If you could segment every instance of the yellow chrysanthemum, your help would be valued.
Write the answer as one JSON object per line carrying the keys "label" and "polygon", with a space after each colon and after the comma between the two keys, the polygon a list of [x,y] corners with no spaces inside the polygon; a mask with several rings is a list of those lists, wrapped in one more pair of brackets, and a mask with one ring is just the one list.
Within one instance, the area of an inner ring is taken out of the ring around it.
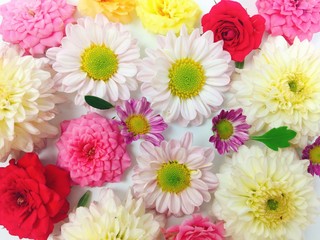
{"label": "yellow chrysanthemum", "polygon": [[183,24],[185,24],[190,32],[193,29],[196,22],[200,16],[201,12],[199,5],[193,0],[137,0],[137,15],[141,20],[144,27],[150,31],[156,33],[162,34],[166,34],[169,30],[173,30],[173,31],[178,34]]}
{"label": "yellow chrysanthemum", "polygon": [[225,221],[225,227],[228,234],[232,235],[233,239],[242,240],[289,240],[298,240],[302,239],[302,230],[308,226],[316,215],[316,210],[319,204],[314,188],[312,176],[307,173],[308,160],[300,160],[296,153],[292,148],[277,152],[255,146],[250,147],[242,146],[231,158],[226,160],[226,164],[222,166],[220,174],[217,174],[220,184],[215,194],[215,200],[213,209],[216,215],[221,219]]}
{"label": "yellow chrysanthemum", "polygon": [[106,16],[110,21],[115,22],[127,23],[131,22],[135,14],[136,0],[80,0],[78,5],[78,9],[81,14],[93,17],[100,13]]}

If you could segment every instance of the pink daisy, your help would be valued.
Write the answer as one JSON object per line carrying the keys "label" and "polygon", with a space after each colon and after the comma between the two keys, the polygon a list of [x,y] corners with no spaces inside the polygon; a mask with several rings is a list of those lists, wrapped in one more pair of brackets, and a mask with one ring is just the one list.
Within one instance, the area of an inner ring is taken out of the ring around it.
{"label": "pink daisy", "polygon": [[305,147],[302,152],[302,159],[308,159],[310,162],[308,168],[308,172],[313,175],[317,175],[320,176],[320,137],[318,137],[314,142],[314,143]]}
{"label": "pink daisy", "polygon": [[143,139],[152,143],[158,147],[164,139],[163,135],[161,134],[168,126],[160,115],[155,115],[152,108],[151,109],[150,104],[144,96],[141,100],[132,99],[125,101],[123,109],[117,105],[116,110],[121,122],[122,129],[120,133],[124,136],[127,143],[131,143],[131,142],[139,139]]}
{"label": "pink daisy", "polygon": [[57,165],[69,171],[73,182],[82,186],[101,186],[106,182],[119,182],[124,171],[130,166],[131,161],[126,149],[127,144],[124,141],[124,139],[120,133],[119,125],[118,121],[107,119],[96,113],[90,113],[79,118],[61,122],[61,136],[57,144],[59,152],[58,154]]}
{"label": "pink daisy", "polygon": [[249,135],[248,131],[250,127],[246,122],[246,116],[242,114],[243,109],[239,108],[241,109],[227,111],[223,110],[218,115],[212,119],[213,128],[212,126],[213,136],[208,140],[213,143],[214,143],[215,147],[219,153],[219,154],[223,154],[228,152],[232,150],[235,151],[249,139]]}
{"label": "pink daisy", "polygon": [[133,190],[136,197],[143,198],[148,208],[155,209],[157,212],[169,215],[181,216],[185,214],[191,214],[197,210],[205,202],[210,201],[211,197],[210,192],[216,189],[218,182],[216,175],[212,171],[214,152],[211,148],[192,146],[192,133],[187,133],[181,141],[176,140],[162,141],[160,146],[155,146],[148,142],[141,142],[141,152],[137,159],[137,165],[134,169],[133,180]]}

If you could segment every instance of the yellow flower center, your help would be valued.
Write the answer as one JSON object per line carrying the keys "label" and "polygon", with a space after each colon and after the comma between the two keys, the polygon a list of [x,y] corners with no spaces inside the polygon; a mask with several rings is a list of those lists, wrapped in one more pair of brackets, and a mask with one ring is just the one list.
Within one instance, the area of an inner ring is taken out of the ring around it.
{"label": "yellow flower center", "polygon": [[295,207],[292,202],[292,198],[290,193],[289,193],[282,187],[280,183],[275,183],[271,184],[265,184],[261,185],[258,189],[253,190],[250,196],[247,201],[247,205],[251,208],[252,214],[256,220],[260,222],[269,228],[276,228],[280,225],[286,223],[295,216]]}
{"label": "yellow flower center", "polygon": [[150,126],[148,121],[145,116],[139,114],[137,115],[132,115],[127,118],[126,123],[129,132],[131,132],[135,135],[144,134],[148,133],[150,130]]}
{"label": "yellow flower center", "polygon": [[167,163],[164,163],[161,167],[157,172],[157,182],[160,188],[161,188],[163,192],[178,193],[179,193],[185,189],[190,186],[190,180],[191,182],[190,176],[191,172],[185,164],[180,164],[176,161],[171,161]]}
{"label": "yellow flower center", "polygon": [[0,84],[0,110],[5,111],[9,110],[9,108],[14,102],[12,100],[10,95],[11,95],[9,90],[7,86]]}
{"label": "yellow flower center", "polygon": [[169,70],[169,88],[173,96],[177,96],[181,99],[188,99],[193,97],[198,96],[204,85],[206,80],[205,75],[204,69],[203,69],[202,65],[192,59],[186,58],[175,61]]}
{"label": "yellow flower center", "polygon": [[309,155],[310,161],[315,164],[320,164],[320,146],[315,146],[310,150]]}
{"label": "yellow flower center", "polygon": [[95,80],[102,80],[106,82],[118,71],[118,62],[117,55],[109,48],[104,45],[98,45],[92,44],[91,46],[85,49],[81,56],[81,67],[82,71],[86,72],[89,77]]}
{"label": "yellow flower center", "polygon": [[223,119],[219,121],[215,127],[220,138],[224,140],[225,140],[229,139],[232,135],[234,131],[234,128],[231,122],[225,119]]}

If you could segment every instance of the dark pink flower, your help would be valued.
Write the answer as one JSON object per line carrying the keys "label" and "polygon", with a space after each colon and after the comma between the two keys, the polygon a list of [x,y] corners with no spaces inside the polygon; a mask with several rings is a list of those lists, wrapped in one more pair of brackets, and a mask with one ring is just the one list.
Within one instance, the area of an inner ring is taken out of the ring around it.
{"label": "dark pink flower", "polygon": [[308,167],[308,172],[313,175],[317,175],[320,176],[320,137],[318,137],[314,142],[314,143],[307,146],[303,149],[302,154],[302,159],[307,159],[311,162],[310,163]]}

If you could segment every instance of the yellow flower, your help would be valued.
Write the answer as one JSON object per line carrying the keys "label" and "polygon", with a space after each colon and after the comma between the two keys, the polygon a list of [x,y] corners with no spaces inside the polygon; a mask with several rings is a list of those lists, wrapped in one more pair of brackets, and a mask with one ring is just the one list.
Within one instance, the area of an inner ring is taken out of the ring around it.
{"label": "yellow flower", "polygon": [[131,22],[134,16],[135,12],[134,12],[136,5],[136,0],[80,0],[79,2],[78,9],[81,14],[93,17],[100,13],[104,14],[110,21],[115,22],[127,23]]}
{"label": "yellow flower", "polygon": [[137,14],[145,28],[152,32],[162,34],[166,34],[169,30],[173,30],[175,33],[179,33],[181,27],[184,23],[190,32],[193,29],[196,22],[201,15],[201,11],[197,3],[193,0],[137,0]]}

